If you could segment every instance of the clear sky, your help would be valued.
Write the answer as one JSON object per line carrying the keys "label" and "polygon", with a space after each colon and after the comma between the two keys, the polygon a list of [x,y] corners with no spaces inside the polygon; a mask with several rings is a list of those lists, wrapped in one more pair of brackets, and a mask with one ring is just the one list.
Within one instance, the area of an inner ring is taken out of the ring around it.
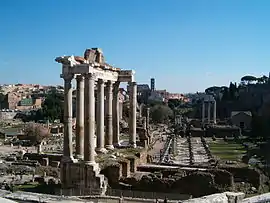
{"label": "clear sky", "polygon": [[259,76],[264,74],[268,76],[270,69],[270,0],[264,0],[111,0],[2,0],[0,6],[0,83],[24,83],[59,84],[63,83],[59,76],[61,72],[61,66],[54,61],[56,56],[67,55],[83,55],[85,48],[102,47],[106,61],[123,69],[135,69],[138,83],[149,83],[151,77],[156,78],[156,88],[161,89],[166,89],[171,92],[190,92],[201,91],[210,86],[217,85],[227,85],[231,81],[239,81],[244,74],[252,74]]}

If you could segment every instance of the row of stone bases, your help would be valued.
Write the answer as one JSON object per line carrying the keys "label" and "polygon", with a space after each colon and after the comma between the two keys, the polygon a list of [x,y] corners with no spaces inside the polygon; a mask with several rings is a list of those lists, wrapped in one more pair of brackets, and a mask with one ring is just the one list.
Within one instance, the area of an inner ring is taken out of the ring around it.
{"label": "row of stone bases", "polygon": [[[119,145],[119,88],[120,82],[128,82],[131,87],[129,98],[130,103],[129,118],[129,147],[136,148],[136,121],[137,99],[137,87],[134,78],[135,71],[129,70],[122,70],[115,68],[104,62],[104,57],[100,49],[94,48],[85,50],[84,57],[65,56],[54,59],[62,65],[62,72],[61,76],[64,80],[64,148],[63,157],[61,161],[61,172],[62,194],[70,194],[71,190],[82,195],[97,194],[103,194],[106,192],[107,182],[104,176],[100,174],[100,169],[98,164],[95,160],[96,153],[106,153],[107,150],[112,150]],[[77,81],[76,129],[76,147],[75,158],[73,158],[72,131],[72,86],[71,84],[74,77]],[[97,87],[97,113],[95,116],[95,90]]]}

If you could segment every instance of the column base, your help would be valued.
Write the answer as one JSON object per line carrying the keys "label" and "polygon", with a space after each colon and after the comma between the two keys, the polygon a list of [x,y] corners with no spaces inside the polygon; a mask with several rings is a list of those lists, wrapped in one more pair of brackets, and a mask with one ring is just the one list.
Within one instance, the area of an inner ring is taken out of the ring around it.
{"label": "column base", "polygon": [[96,165],[97,167],[97,163],[94,161],[84,161],[85,166],[86,165],[90,165],[95,167]]}
{"label": "column base", "polygon": [[136,143],[130,143],[129,146],[131,148],[137,148],[137,147]]}
{"label": "column base", "polygon": [[75,163],[76,162],[76,158],[75,160],[73,156],[63,156],[61,160],[61,162],[68,163]]}
{"label": "column base", "polygon": [[106,154],[107,152],[108,151],[104,148],[97,148],[96,151],[98,153]]}
{"label": "column base", "polygon": [[121,143],[119,142],[120,143],[115,143],[114,146],[116,148],[121,147]]}
{"label": "column base", "polygon": [[113,150],[114,148],[114,146],[112,145],[107,145],[104,147],[108,150]]}
{"label": "column base", "polygon": [[75,155],[75,158],[79,160],[83,160],[83,155],[77,154],[79,155]]}

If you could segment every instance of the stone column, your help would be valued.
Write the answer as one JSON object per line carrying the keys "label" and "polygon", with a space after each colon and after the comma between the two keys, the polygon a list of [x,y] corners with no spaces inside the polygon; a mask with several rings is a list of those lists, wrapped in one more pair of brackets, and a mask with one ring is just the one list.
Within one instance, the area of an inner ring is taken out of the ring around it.
{"label": "stone column", "polygon": [[205,119],[205,101],[203,101],[202,104],[202,122],[204,125]]}
{"label": "stone column", "polygon": [[137,99],[137,86],[136,82],[132,82],[130,85],[130,89],[131,89],[129,97],[130,101],[129,116],[129,143],[131,147],[136,148],[136,117]]}
{"label": "stone column", "polygon": [[119,121],[120,123],[119,110],[119,88],[120,82],[115,82],[113,88],[113,106],[112,110],[113,122],[113,145],[115,146],[119,146],[120,142],[119,137],[120,130],[120,126]]}
{"label": "stone column", "polygon": [[210,123],[211,115],[211,103],[212,102],[208,101],[208,123]]}
{"label": "stone column", "polygon": [[214,101],[213,106],[213,123],[216,124],[216,101]]}
{"label": "stone column", "polygon": [[146,127],[148,133],[150,121],[150,108],[146,108]]}
{"label": "stone column", "polygon": [[140,104],[139,107],[139,118],[141,118],[142,117],[143,105],[144,104]]}
{"label": "stone column", "polygon": [[77,82],[76,97],[76,158],[81,159],[83,159],[84,143],[84,79],[82,75],[80,75],[76,77]]}
{"label": "stone column", "polygon": [[95,79],[94,74],[90,73],[85,75],[85,114],[84,112],[85,120],[84,118],[85,123],[84,146],[84,159],[87,164],[95,164],[95,148],[96,144],[94,143],[95,141],[95,94],[94,96]]}
{"label": "stone column", "polygon": [[63,158],[65,162],[72,162],[73,160],[73,153],[72,134],[72,86],[71,82],[73,78],[73,75],[67,75],[65,76],[64,77],[64,153]]}
{"label": "stone column", "polygon": [[122,101],[120,102],[119,100],[119,118],[120,120],[123,119],[123,102]]}
{"label": "stone column", "polygon": [[104,147],[104,81],[101,79],[99,79],[97,85],[97,122],[97,152],[105,153],[106,151],[106,149]]}
{"label": "stone column", "polygon": [[113,144],[113,134],[112,117],[112,83],[111,81],[107,81],[105,91],[106,89],[106,118],[105,116],[106,122],[105,140],[105,147],[110,150],[114,149]]}

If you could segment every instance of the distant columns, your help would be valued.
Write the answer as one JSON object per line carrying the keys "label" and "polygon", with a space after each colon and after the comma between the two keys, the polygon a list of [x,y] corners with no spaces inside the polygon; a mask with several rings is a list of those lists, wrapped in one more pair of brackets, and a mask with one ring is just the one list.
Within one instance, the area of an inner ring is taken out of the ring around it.
{"label": "distant columns", "polygon": [[119,146],[120,142],[119,137],[120,130],[120,126],[119,121],[120,123],[119,106],[119,88],[120,82],[115,82],[113,86],[113,107],[112,111],[113,121],[113,145],[115,146]]}
{"label": "distant columns", "polygon": [[146,108],[146,126],[147,132],[148,132],[150,121],[150,108]]}
{"label": "distant columns", "polygon": [[130,135],[129,143],[131,147],[136,148],[136,116],[137,98],[137,86],[136,82],[131,82],[130,85],[131,90],[130,93],[130,100],[129,117],[129,137]]}
{"label": "distant columns", "polygon": [[210,123],[211,115],[211,102],[208,102],[208,106],[207,104],[208,108],[208,123]]}
{"label": "distant columns", "polygon": [[86,163],[91,164],[95,164],[95,148],[96,144],[94,143],[95,141],[95,94],[94,96],[95,79],[94,74],[90,73],[85,75],[85,120],[84,149],[84,159]]}
{"label": "distant columns", "polygon": [[99,79],[97,85],[97,148],[97,152],[105,153],[106,151],[106,149],[104,147],[104,81],[101,79]]}
{"label": "distant columns", "polygon": [[81,159],[83,158],[84,148],[84,79],[82,75],[80,75],[76,77],[77,82],[76,97],[76,158]]}
{"label": "distant columns", "polygon": [[64,151],[63,149],[64,153],[63,159],[64,157],[65,161],[73,161],[73,154],[72,135],[72,86],[71,82],[73,78],[73,75],[65,75],[63,76],[64,80]]}
{"label": "distant columns", "polygon": [[110,150],[114,149],[113,142],[113,134],[112,117],[112,81],[107,81],[106,86],[106,118],[105,116],[106,121],[106,125],[105,140],[105,147]]}
{"label": "distant columns", "polygon": [[216,101],[214,101],[213,108],[213,123],[216,124]]}
{"label": "distant columns", "polygon": [[202,122],[204,125],[205,121],[205,102],[203,99],[202,106]]}

